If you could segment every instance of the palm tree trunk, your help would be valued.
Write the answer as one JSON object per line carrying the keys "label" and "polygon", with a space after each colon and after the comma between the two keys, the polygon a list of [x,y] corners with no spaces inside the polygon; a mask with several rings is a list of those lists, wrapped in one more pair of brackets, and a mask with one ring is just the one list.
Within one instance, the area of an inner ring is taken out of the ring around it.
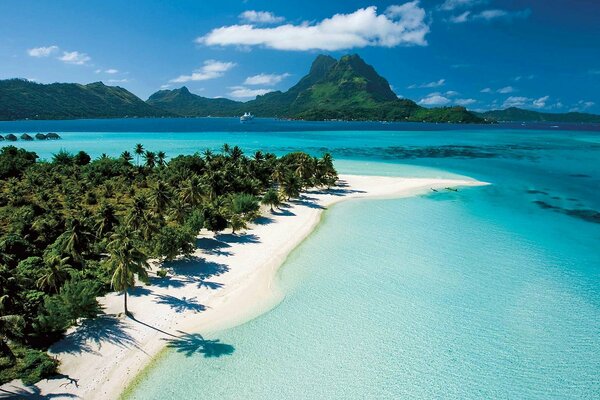
{"label": "palm tree trunk", "polygon": [[129,315],[128,309],[127,306],[127,288],[125,288],[124,291],[124,311],[126,316]]}

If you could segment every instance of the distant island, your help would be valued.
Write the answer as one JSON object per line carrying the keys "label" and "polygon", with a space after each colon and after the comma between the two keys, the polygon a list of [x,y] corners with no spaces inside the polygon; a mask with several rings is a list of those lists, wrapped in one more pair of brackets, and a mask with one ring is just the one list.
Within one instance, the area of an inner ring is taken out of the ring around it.
{"label": "distant island", "polygon": [[267,117],[310,120],[400,121],[446,123],[491,123],[499,121],[600,122],[600,116],[574,112],[563,114],[543,113],[515,108],[477,113],[458,106],[450,107],[426,108],[409,99],[400,99],[392,90],[387,80],[381,76],[357,54],[343,56],[338,60],[328,55],[319,55],[313,62],[309,72],[287,91],[274,91],[245,102],[221,98],[208,98],[193,94],[186,87],[170,90],[161,90],[153,94],[145,101],[123,88],[116,86],[107,86],[100,82],[85,85],[72,83],[41,84],[21,79],[0,80],[0,120],[17,120],[28,119],[43,120],[66,119],[172,117],[234,117],[250,112],[259,117]]}

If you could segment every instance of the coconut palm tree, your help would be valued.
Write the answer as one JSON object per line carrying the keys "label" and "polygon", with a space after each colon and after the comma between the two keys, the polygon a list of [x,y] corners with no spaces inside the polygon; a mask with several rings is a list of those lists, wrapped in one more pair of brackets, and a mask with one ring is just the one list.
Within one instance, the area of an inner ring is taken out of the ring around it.
{"label": "coconut palm tree", "polygon": [[69,257],[62,257],[58,254],[54,253],[49,253],[44,260],[46,267],[42,276],[37,281],[37,286],[41,289],[47,289],[57,294],[60,287],[71,275],[75,273],[75,269],[68,263]]}
{"label": "coconut palm tree", "polygon": [[156,155],[157,155],[157,163],[159,167],[164,167],[166,164],[166,153],[163,151],[158,151]]}
{"label": "coconut palm tree", "polygon": [[155,212],[160,215],[164,215],[163,214],[171,201],[172,194],[168,186],[163,181],[159,180],[155,185],[151,187],[150,200]]}
{"label": "coconut palm tree", "polygon": [[241,215],[237,214],[233,214],[230,219],[229,224],[230,225],[232,229],[232,233],[234,234],[239,230],[248,228],[245,220]]}
{"label": "coconut palm tree", "polygon": [[12,338],[17,338],[22,336],[22,332],[25,326],[24,318],[19,315],[4,315],[0,317],[0,354],[1,354],[9,358],[11,362],[15,363],[16,359],[14,354],[8,345],[8,340]]}
{"label": "coconut palm tree", "polygon": [[130,164],[130,162],[134,159],[129,151],[123,151],[120,156],[121,159],[125,161],[126,164]]}
{"label": "coconut palm tree", "polygon": [[93,241],[93,234],[87,229],[87,222],[85,217],[76,217],[68,220],[66,230],[56,239],[59,246],[59,250],[64,254],[70,255],[73,260],[80,263],[83,259],[83,255],[89,248],[90,243]]}
{"label": "coconut palm tree", "polygon": [[125,315],[129,315],[127,304],[127,293],[129,288],[135,286],[135,277],[137,274],[139,281],[148,282],[148,275],[147,270],[149,266],[147,262],[147,257],[135,244],[133,238],[133,233],[125,228],[120,228],[111,236],[111,240],[108,246],[109,256],[106,263],[112,273],[111,284],[115,290],[123,291],[124,299],[124,311]]}
{"label": "coconut palm tree", "polygon": [[201,180],[199,179],[197,175],[192,175],[189,179],[185,180],[179,190],[179,196],[183,203],[193,208],[198,206],[201,203],[203,195],[202,184]]}
{"label": "coconut palm tree", "polygon": [[231,148],[229,144],[225,143],[224,143],[222,147],[222,153],[226,155],[229,155],[231,151]]}
{"label": "coconut palm tree", "polygon": [[103,238],[107,234],[113,231],[113,230],[118,224],[118,219],[116,215],[115,209],[113,205],[109,203],[105,202],[100,207],[97,218],[96,227],[96,234],[98,238]]}
{"label": "coconut palm tree", "polygon": [[230,154],[233,161],[235,162],[239,161],[242,157],[243,156],[243,152],[240,147],[236,145],[231,149]]}
{"label": "coconut palm tree", "polygon": [[134,152],[136,154],[137,158],[137,164],[139,167],[139,162],[140,156],[144,154],[144,149],[143,145],[138,143],[138,144],[135,145]]}
{"label": "coconut palm tree", "polygon": [[281,187],[282,193],[288,201],[289,199],[299,197],[302,186],[299,178],[293,173],[290,173],[286,175]]}
{"label": "coconut palm tree", "polygon": [[213,153],[210,149],[206,149],[203,153],[204,158],[206,162],[210,162],[211,161],[213,157]]}
{"label": "coconut palm tree", "polygon": [[145,161],[145,165],[147,168],[152,169],[156,166],[156,155],[154,152],[146,150],[143,156],[143,157]]}
{"label": "coconut palm tree", "polygon": [[264,155],[262,151],[259,150],[254,153],[253,158],[256,162],[260,162],[264,160]]}
{"label": "coconut palm tree", "polygon": [[271,187],[264,195],[261,201],[263,205],[264,204],[270,206],[270,211],[272,212],[274,211],[273,207],[278,207],[281,203],[279,196],[276,190],[272,188]]}

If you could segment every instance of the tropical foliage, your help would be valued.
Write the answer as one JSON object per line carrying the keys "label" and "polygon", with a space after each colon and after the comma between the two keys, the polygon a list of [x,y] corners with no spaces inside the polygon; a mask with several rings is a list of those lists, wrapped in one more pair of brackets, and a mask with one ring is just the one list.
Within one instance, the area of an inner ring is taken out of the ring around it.
{"label": "tropical foliage", "polygon": [[116,159],[105,155],[93,160],[84,151],[73,154],[61,150],[50,161],[39,161],[35,153],[9,146],[0,149],[0,371],[0,383],[20,376],[30,383],[56,371],[56,362],[48,357],[44,350],[64,333],[67,328],[101,312],[96,297],[112,290],[121,291],[127,315],[127,292],[137,281],[146,282],[148,277],[148,259],[168,260],[195,251],[195,239],[201,228],[217,232],[230,228],[235,232],[245,229],[259,214],[260,203],[275,207],[285,200],[298,196],[303,189],[317,186],[328,187],[336,183],[337,175],[330,155],[316,158],[300,152],[278,157],[273,154],[258,152],[249,157],[239,147],[225,145],[220,152],[207,151],[170,158],[163,152],[150,150],[139,144]]}

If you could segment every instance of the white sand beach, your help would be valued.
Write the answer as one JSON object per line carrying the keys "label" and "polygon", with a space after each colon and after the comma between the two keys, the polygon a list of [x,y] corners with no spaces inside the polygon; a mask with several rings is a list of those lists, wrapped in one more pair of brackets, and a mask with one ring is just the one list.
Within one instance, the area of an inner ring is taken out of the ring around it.
{"label": "white sand beach", "polygon": [[133,318],[118,317],[123,307],[123,298],[116,292],[100,299],[106,315],[83,323],[78,327],[70,330],[65,339],[54,345],[49,352],[60,360],[61,377],[41,381],[36,386],[24,387],[15,381],[1,386],[0,397],[11,394],[50,396],[56,398],[115,399],[169,342],[175,340],[193,345],[202,346],[203,335],[243,323],[261,314],[277,304],[282,295],[274,284],[277,270],[288,255],[318,224],[322,211],[336,202],[354,198],[379,197],[403,197],[430,192],[432,188],[443,189],[447,187],[485,185],[473,180],[386,177],[341,175],[340,186],[329,191],[312,190],[304,193],[302,197],[271,213],[268,208],[263,208],[263,216],[246,231],[234,235],[227,231],[217,235],[205,232],[198,236],[198,249],[192,258],[169,263],[165,266],[169,271],[168,278],[159,278],[151,272],[152,284],[148,286],[140,285],[130,292],[129,305]]}

